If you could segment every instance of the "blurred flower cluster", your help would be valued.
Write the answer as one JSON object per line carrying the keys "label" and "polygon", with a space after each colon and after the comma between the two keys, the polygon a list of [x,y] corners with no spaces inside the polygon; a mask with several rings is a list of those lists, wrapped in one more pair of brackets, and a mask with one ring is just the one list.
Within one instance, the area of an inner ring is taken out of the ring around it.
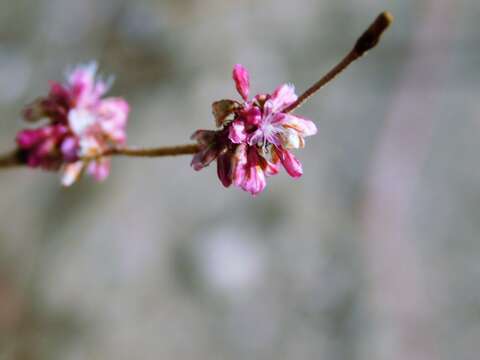
{"label": "blurred flower cluster", "polygon": [[306,136],[314,135],[317,131],[315,124],[310,120],[289,114],[286,109],[297,100],[293,85],[287,84],[280,85],[270,94],[259,94],[249,99],[250,84],[248,71],[238,63],[233,70],[233,77],[238,93],[242,96],[243,102],[227,99],[214,102],[212,108],[218,130],[198,130],[191,137],[199,143],[200,151],[193,157],[192,165],[195,170],[200,170],[216,160],[218,177],[224,186],[228,187],[232,184],[254,195],[258,194],[266,188],[266,177],[279,173],[280,163],[292,178],[299,178],[303,173],[302,165],[289,150],[304,147]]}
{"label": "blurred flower cluster", "polygon": [[67,186],[75,182],[84,171],[99,181],[103,180],[108,176],[110,168],[110,159],[100,155],[112,146],[124,144],[126,140],[126,134],[125,129],[129,112],[129,105],[123,98],[102,98],[109,89],[112,81],[96,77],[97,69],[97,64],[93,62],[85,65],[79,65],[68,72],[65,84],[51,82],[48,96],[40,98],[27,106],[23,113],[24,119],[29,122],[35,122],[46,120],[46,124],[34,129],[26,129],[19,132],[16,138],[17,144],[27,165],[34,168],[38,167],[48,170],[62,170],[62,183]]}

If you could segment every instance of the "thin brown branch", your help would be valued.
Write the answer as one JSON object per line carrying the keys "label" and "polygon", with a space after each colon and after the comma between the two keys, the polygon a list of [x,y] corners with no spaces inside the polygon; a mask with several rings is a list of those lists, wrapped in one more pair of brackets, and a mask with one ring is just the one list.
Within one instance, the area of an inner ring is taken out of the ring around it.
{"label": "thin brown branch", "polygon": [[152,148],[137,148],[121,147],[113,148],[107,151],[99,156],[117,156],[140,157],[155,157],[174,156],[194,154],[198,152],[199,148],[197,144],[185,144],[187,145],[182,145],[166,147]]}
{"label": "thin brown branch", "polygon": [[6,168],[15,167],[23,165],[23,164],[20,153],[17,149],[6,154],[0,155],[0,168]]}
{"label": "thin brown branch", "polygon": [[[91,161],[102,157],[109,156],[147,157],[161,157],[172,156],[189,155],[197,153],[199,150],[198,144],[185,144],[187,145],[182,145],[166,147],[150,148],[141,148],[119,147],[109,149],[102,153],[95,156],[81,158],[85,161]],[[0,155],[0,169],[25,165],[21,158],[21,155],[18,149],[7,154]]]}
{"label": "thin brown branch", "polygon": [[360,37],[353,48],[340,62],[318,81],[308,89],[292,104],[284,110],[285,114],[291,112],[299,107],[313,95],[323,87],[334,79],[338,75],[344,71],[349,65],[362,56],[368,51],[375,47],[379,43],[381,36],[385,31],[393,22],[393,16],[388,12],[382,12],[369,27]]}

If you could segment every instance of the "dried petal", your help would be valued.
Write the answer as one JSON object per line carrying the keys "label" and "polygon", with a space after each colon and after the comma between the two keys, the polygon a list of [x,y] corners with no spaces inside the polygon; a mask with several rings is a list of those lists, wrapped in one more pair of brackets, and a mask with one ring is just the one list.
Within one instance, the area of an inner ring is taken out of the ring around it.
{"label": "dried petal", "polygon": [[216,127],[221,127],[229,118],[232,118],[235,111],[240,108],[240,104],[236,101],[224,99],[224,100],[217,101],[212,104],[212,113],[215,119]]}
{"label": "dried petal", "polygon": [[232,170],[233,160],[232,155],[229,151],[227,153],[220,155],[217,160],[217,174],[220,180],[224,187],[229,187],[232,183]]}

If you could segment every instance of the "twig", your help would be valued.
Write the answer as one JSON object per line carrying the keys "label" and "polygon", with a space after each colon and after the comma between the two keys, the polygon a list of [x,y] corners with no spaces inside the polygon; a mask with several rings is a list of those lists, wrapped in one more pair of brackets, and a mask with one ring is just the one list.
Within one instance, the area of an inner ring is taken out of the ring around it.
{"label": "twig", "polygon": [[92,157],[87,157],[83,160],[90,160],[98,158],[105,156],[116,156],[139,157],[156,157],[175,156],[193,154],[197,153],[199,150],[198,144],[188,144],[186,145],[182,145],[166,147],[152,148],[138,148],[120,147],[112,148],[96,156]]}
{"label": "twig", "polygon": [[0,168],[7,168],[19,166],[23,165],[23,160],[22,162],[20,151],[16,150],[9,153],[2,155],[0,155]]}

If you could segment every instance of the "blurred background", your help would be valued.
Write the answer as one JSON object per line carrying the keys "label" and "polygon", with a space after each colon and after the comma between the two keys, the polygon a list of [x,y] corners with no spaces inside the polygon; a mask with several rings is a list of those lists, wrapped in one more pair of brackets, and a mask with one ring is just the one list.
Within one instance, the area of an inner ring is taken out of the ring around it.
{"label": "blurred background", "polygon": [[480,352],[480,185],[479,27],[480,3],[476,0],[301,0],[291,1],[157,0],[80,0],[1,0],[0,9],[0,151],[11,150],[15,133],[23,127],[19,114],[24,104],[48,92],[48,79],[61,80],[67,66],[97,59],[102,73],[117,75],[112,94],[127,97],[133,108],[129,124],[129,142],[133,145],[162,145],[184,143],[195,129],[214,127],[209,104],[216,99],[237,97],[231,77],[232,64],[242,62],[251,72],[252,92],[269,92],[282,82],[294,82],[300,93],[339,60],[378,13],[389,9],[397,20],[380,45],[297,112],[316,121],[319,132],[298,155],[304,166],[305,176],[294,182],[284,173],[269,180],[267,191],[255,198],[237,189],[223,189],[213,167],[195,174],[189,166],[190,157],[158,159],[115,159],[110,179],[100,185],[86,179],[68,189],[61,188],[56,174],[20,169],[0,173],[0,359],[330,359],[426,359],[477,360]]}

